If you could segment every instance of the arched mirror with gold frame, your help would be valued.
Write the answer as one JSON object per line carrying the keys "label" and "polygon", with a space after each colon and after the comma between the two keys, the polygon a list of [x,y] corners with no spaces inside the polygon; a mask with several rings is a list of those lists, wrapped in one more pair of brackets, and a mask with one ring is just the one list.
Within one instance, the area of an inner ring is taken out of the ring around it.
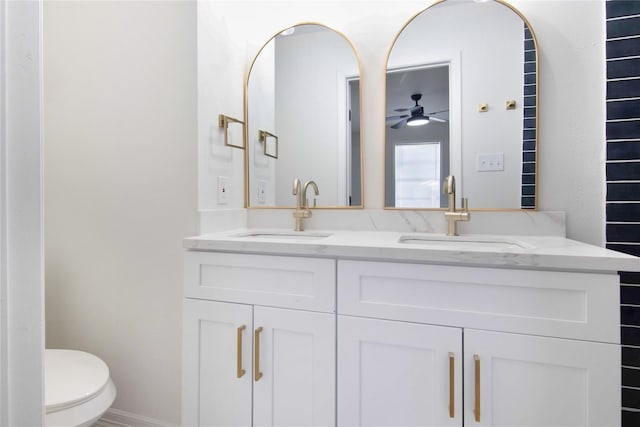
{"label": "arched mirror with gold frame", "polygon": [[[303,183],[310,180],[316,181],[319,191],[315,202],[317,208],[363,208],[362,153],[360,137],[360,63],[352,43],[342,34],[322,24],[316,23],[301,23],[277,33],[263,45],[252,62],[245,80],[245,194],[246,206],[252,208],[294,208],[297,200],[292,194],[293,180],[298,177]],[[272,147],[264,147],[271,140]],[[270,140],[260,135],[271,135]]]}
{"label": "arched mirror with gold frame", "polygon": [[425,9],[409,20],[397,35],[388,53],[386,71],[385,164],[385,208],[440,209],[447,207],[447,197],[441,193],[445,176],[455,175],[458,197],[468,197],[469,209],[492,210],[537,209],[538,48],[535,36],[528,21],[519,11],[501,0],[442,0]]}

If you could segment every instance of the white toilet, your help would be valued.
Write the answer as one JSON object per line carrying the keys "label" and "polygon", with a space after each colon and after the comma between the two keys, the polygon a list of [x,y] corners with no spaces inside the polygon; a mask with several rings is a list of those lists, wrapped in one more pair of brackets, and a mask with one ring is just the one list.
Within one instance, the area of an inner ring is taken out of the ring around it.
{"label": "white toilet", "polygon": [[87,427],[96,422],[112,404],[116,395],[116,388],[110,377],[109,370],[106,364],[99,358],[86,352],[71,350],[45,349],[45,404],[46,408],[45,427],[61,426],[68,427]]}

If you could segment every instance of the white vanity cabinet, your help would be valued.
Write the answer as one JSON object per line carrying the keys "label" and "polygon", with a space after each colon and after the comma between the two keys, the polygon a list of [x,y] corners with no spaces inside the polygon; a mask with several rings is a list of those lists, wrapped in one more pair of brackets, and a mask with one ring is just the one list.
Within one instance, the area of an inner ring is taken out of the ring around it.
{"label": "white vanity cabinet", "polygon": [[462,329],[338,315],[338,426],[462,426]]}
{"label": "white vanity cabinet", "polygon": [[[218,426],[335,425],[335,261],[303,258],[275,257],[257,255],[187,252],[185,256],[185,286],[184,319],[183,426]],[[291,305],[302,307],[307,310],[291,310]]]}
{"label": "white vanity cabinet", "polygon": [[[620,424],[620,374],[619,279],[613,268],[596,269],[568,258],[577,267],[538,266],[539,259],[521,253],[512,265],[473,261],[474,252],[456,254],[460,262],[423,262],[416,258],[402,263],[391,249],[373,260],[366,249],[324,245],[305,246],[277,241],[270,246],[262,241],[254,245],[237,242],[233,252],[220,249],[190,250],[185,253],[183,426],[260,426],[264,425],[329,426],[536,426],[615,426]],[[556,264],[554,256],[544,260]],[[289,256],[299,250],[303,256]]]}
{"label": "white vanity cabinet", "polygon": [[251,306],[190,299],[186,299],[183,305],[183,393],[182,424],[186,426],[208,426],[221,425],[235,426],[250,425],[252,420],[252,347],[253,315]]}
{"label": "white vanity cabinet", "polygon": [[[618,426],[619,400],[619,352],[616,345],[465,329],[453,328],[374,319],[368,319],[338,315],[338,426],[532,426]],[[465,394],[462,398],[463,381]]]}
{"label": "white vanity cabinet", "polygon": [[[554,272],[353,261],[339,261],[338,269],[338,426],[395,425],[472,426],[611,426],[619,424],[620,349],[618,344],[617,315],[608,303],[617,293],[617,275]],[[573,334],[585,340],[570,339]],[[589,342],[597,338],[606,342]]]}
{"label": "white vanity cabinet", "polygon": [[[620,426],[620,345],[464,329],[465,411],[465,426]],[[480,407],[479,416],[474,413]]]}

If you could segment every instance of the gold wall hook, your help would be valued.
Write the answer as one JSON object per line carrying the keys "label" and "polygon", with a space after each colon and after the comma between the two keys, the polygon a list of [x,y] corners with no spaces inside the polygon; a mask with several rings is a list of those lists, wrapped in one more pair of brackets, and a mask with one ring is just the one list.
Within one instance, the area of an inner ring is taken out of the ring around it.
{"label": "gold wall hook", "polygon": [[[219,127],[224,129],[224,145],[235,148],[245,149],[244,142],[240,145],[236,145],[230,142],[229,133],[229,124],[234,123],[241,125],[241,135],[244,135],[244,122],[240,120],[221,114],[219,114],[218,119],[218,123]],[[244,139],[242,136],[241,140],[244,141]]]}
{"label": "gold wall hook", "polygon": [[478,105],[478,112],[487,112],[489,108],[489,107],[487,103],[482,103]]}
{"label": "gold wall hook", "polygon": [[505,108],[508,110],[512,110],[516,109],[516,100],[507,100],[505,103]]}

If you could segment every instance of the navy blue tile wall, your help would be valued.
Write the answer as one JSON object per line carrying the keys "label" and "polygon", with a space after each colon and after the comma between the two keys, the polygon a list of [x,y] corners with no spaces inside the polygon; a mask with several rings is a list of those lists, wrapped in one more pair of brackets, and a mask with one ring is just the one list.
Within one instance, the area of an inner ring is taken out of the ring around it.
{"label": "navy blue tile wall", "polygon": [[636,201],[640,192],[640,183],[636,182],[613,182],[611,183],[607,183],[607,201],[615,202],[618,201]]}
{"label": "navy blue tile wall", "polygon": [[618,242],[632,242],[634,243],[640,241],[640,224],[610,224],[607,228],[606,233],[607,241]]}
{"label": "navy blue tile wall", "polygon": [[606,211],[608,227],[621,223],[623,224],[628,223],[640,222],[640,203],[627,203],[607,202]]}
{"label": "navy blue tile wall", "polygon": [[[634,307],[630,306],[623,305],[621,308],[621,322],[626,325],[633,326],[640,326],[640,311],[635,309]],[[638,374],[640,377],[640,370]]]}
{"label": "navy blue tile wall", "polygon": [[524,209],[532,209],[536,207],[535,178],[536,169],[535,164],[537,156],[536,129],[536,117],[537,91],[536,83],[537,79],[537,66],[535,44],[530,30],[525,23],[524,28],[524,81],[523,146],[523,155],[522,188],[521,207]]}
{"label": "navy blue tile wall", "polygon": [[640,141],[629,141],[625,142],[620,142],[613,144],[607,144],[607,160],[632,160],[640,158]]}
{"label": "navy blue tile wall", "polygon": [[625,426],[640,426],[640,412],[623,411],[622,418],[622,425]]}
{"label": "navy blue tile wall", "polygon": [[[627,99],[635,97],[640,97],[640,81],[633,77],[629,77],[629,80],[611,80],[607,82],[607,97],[612,100],[617,99]],[[615,60],[610,61],[615,64],[626,63],[627,59],[619,59]]]}
{"label": "navy blue tile wall", "polygon": [[[629,99],[622,102],[609,102],[607,105],[607,115],[608,119],[633,119],[637,117],[640,110],[640,99]],[[618,62],[625,62],[623,61],[615,61]]]}
{"label": "navy blue tile wall", "polygon": [[[606,144],[607,159],[606,172],[607,185],[606,206],[606,235],[608,248],[640,256],[640,0],[609,0],[606,4],[607,101]],[[620,316],[622,347],[622,426],[627,427],[640,425],[640,273],[621,272],[620,298],[621,302]]]}
{"label": "navy blue tile wall", "polygon": [[[623,387],[622,392],[622,402],[623,408],[628,408],[635,404],[635,402],[640,401],[640,389],[633,388],[627,387]],[[637,427],[637,423],[632,426]],[[625,412],[631,412],[630,410]]]}
{"label": "navy blue tile wall", "polygon": [[636,368],[640,367],[640,348],[628,347],[622,347],[622,361],[623,367],[627,367]]}
{"label": "navy blue tile wall", "polygon": [[640,139],[640,120],[636,119],[637,120],[620,121],[616,121],[608,122],[606,128],[607,140],[620,139]]}
{"label": "navy blue tile wall", "polygon": [[628,39],[618,39],[610,41],[607,41],[606,46],[607,53],[609,58],[618,58],[636,56],[640,55],[640,46],[632,39]]}
{"label": "navy blue tile wall", "polygon": [[626,0],[610,0],[606,7],[606,15],[608,22],[611,18],[630,17],[628,16],[640,15],[640,1]]}

